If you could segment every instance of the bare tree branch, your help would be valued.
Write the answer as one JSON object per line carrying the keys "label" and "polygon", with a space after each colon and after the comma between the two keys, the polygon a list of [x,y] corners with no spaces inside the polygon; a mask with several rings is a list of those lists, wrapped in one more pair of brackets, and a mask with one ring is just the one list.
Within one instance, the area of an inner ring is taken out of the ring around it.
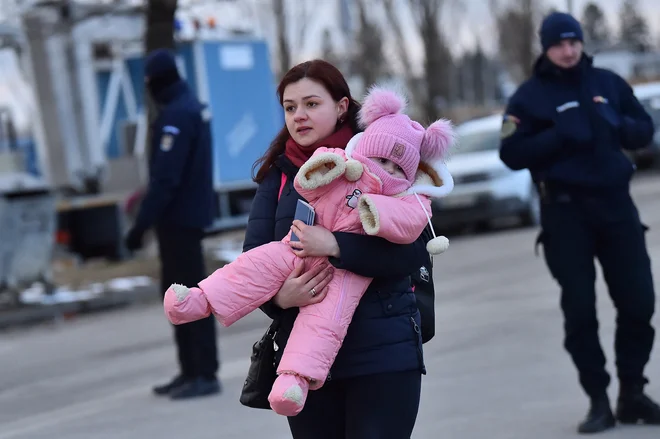
{"label": "bare tree branch", "polygon": [[443,10],[449,5],[449,0],[410,0],[410,5],[423,43],[425,56],[424,67],[424,92],[419,95],[419,102],[423,107],[425,117],[429,121],[436,120],[440,114],[440,103],[448,98],[453,68],[453,59],[446,42],[446,38],[440,27]]}
{"label": "bare tree branch", "polygon": [[272,5],[274,14],[276,33],[277,49],[279,64],[279,76],[283,75],[290,67],[291,63],[291,53],[287,33],[287,21],[284,0],[273,0]]}
{"label": "bare tree branch", "polygon": [[408,54],[408,50],[405,43],[405,39],[397,14],[394,9],[393,0],[381,0],[381,3],[385,12],[387,21],[390,28],[394,34],[396,45],[397,53],[403,68],[407,72],[412,72],[412,63]]}
{"label": "bare tree branch", "polygon": [[509,71],[513,78],[519,82],[531,75],[535,58],[538,56],[538,41],[536,30],[542,10],[540,0],[520,0],[520,4],[503,9],[497,9],[497,4],[491,0],[491,5],[496,8],[495,13],[498,32],[498,43],[501,59],[509,67]]}
{"label": "bare tree branch", "polygon": [[298,39],[297,40],[296,49],[300,49],[307,35],[308,25],[310,18],[310,6],[308,2],[309,1],[297,0],[296,4],[297,10],[297,14],[295,22],[299,26],[297,34]]}
{"label": "bare tree branch", "polygon": [[405,76],[406,84],[414,102],[418,103],[422,101],[422,93],[417,84],[413,71],[412,62],[408,53],[408,49],[399,18],[399,13],[395,12],[394,0],[380,0],[382,6],[385,13],[388,29],[394,34],[394,38],[397,56]]}
{"label": "bare tree branch", "polygon": [[175,47],[174,36],[174,29],[175,15],[178,4],[177,0],[148,0],[147,7],[146,23],[145,48],[147,53],[159,48],[168,48],[172,49]]}
{"label": "bare tree branch", "polygon": [[[309,31],[308,24],[313,13],[314,3],[309,3],[316,0],[271,0],[274,20],[279,74],[282,75],[291,68],[294,61],[293,53],[300,52],[306,40]],[[295,15],[292,22],[288,21],[290,17],[287,5],[295,5]],[[294,42],[291,40],[290,35],[293,35]]]}
{"label": "bare tree branch", "polygon": [[351,71],[358,74],[361,78],[364,87],[367,88],[377,82],[387,71],[385,59],[383,52],[382,30],[369,18],[370,15],[368,6],[365,0],[356,0],[358,8],[359,21],[360,27],[355,37],[355,41],[350,54],[351,58]]}

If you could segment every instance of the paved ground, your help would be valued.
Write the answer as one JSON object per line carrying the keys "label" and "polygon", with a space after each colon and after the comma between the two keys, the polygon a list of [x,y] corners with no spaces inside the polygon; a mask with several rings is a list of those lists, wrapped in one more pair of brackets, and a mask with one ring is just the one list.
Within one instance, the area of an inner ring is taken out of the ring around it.
{"label": "paved ground", "polygon": [[[576,437],[573,428],[586,409],[586,402],[577,385],[576,374],[563,348],[557,288],[546,272],[542,259],[533,255],[534,230],[528,228],[454,239],[449,252],[436,258],[437,308],[437,336],[425,348],[429,374],[424,379],[423,400],[414,438],[507,439],[551,439]],[[0,333],[0,439],[72,439],[287,438],[286,421],[271,412],[245,409],[237,401],[252,343],[260,336],[266,322],[259,312],[221,332],[223,395],[202,400],[176,403],[151,397],[150,388],[157,381],[168,379],[175,368],[170,329],[158,305],[144,305],[117,312],[91,315],[68,322]],[[652,227],[648,235],[656,273],[660,273],[660,199],[657,179],[643,181],[635,191],[644,221]],[[603,342],[611,362],[613,310],[601,283],[599,300]],[[620,427],[604,437],[632,439],[658,438],[660,428]],[[648,391],[660,399],[660,348],[656,348],[648,372],[652,382]],[[616,393],[616,384],[610,389],[613,397]],[[654,321],[660,329],[660,317]]]}

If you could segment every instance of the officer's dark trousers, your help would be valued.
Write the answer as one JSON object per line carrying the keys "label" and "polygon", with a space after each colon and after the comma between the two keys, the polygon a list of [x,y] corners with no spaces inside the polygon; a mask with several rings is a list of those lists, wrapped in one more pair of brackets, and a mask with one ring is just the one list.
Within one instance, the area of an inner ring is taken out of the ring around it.
{"label": "officer's dark trousers", "polygon": [[[174,282],[188,286],[195,286],[206,277],[202,246],[203,230],[189,229],[169,226],[156,228],[161,262],[161,291],[163,295],[168,287]],[[174,325],[174,331],[177,348],[181,374],[189,378],[202,377],[211,379],[215,378],[218,370],[218,357],[216,339],[216,325],[213,315],[208,318],[182,325]]]}
{"label": "officer's dark trousers", "polygon": [[288,418],[293,439],[410,439],[415,424],[419,406],[421,387],[421,371],[416,371],[387,373],[363,376],[344,380],[330,380],[320,390],[310,391],[304,408],[297,416]]}
{"label": "officer's dark trousers", "polygon": [[580,383],[589,396],[597,396],[603,392],[611,381],[605,369],[606,360],[599,341],[596,306],[594,257],[598,259],[612,300],[617,311],[615,341],[616,363],[620,383],[641,384],[647,383],[643,372],[651,354],[655,331],[651,325],[655,299],[650,262],[645,243],[645,226],[641,223],[636,206],[627,191],[592,194],[569,194],[560,191],[549,195],[542,203],[542,239],[546,261],[550,271],[561,287],[561,306],[564,316],[565,346],[578,370]]}

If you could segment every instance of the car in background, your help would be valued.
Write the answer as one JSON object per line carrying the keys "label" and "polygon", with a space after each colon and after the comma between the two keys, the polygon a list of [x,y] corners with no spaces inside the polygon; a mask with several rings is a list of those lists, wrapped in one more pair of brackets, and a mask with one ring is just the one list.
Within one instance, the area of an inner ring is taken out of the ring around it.
{"label": "car in background", "polygon": [[656,167],[660,166],[660,82],[652,82],[633,86],[633,92],[653,120],[656,130],[653,140],[649,146],[635,151],[625,151],[629,158],[640,168]]}
{"label": "car in background", "polygon": [[524,225],[537,225],[540,221],[540,209],[538,195],[528,170],[511,171],[501,160],[499,156],[500,135],[503,115],[497,114],[465,122],[457,126],[457,147],[447,162],[447,166],[455,181],[455,188],[447,197],[433,200],[433,225],[440,231],[444,229],[474,225],[479,227],[491,225],[494,220],[517,216]]}

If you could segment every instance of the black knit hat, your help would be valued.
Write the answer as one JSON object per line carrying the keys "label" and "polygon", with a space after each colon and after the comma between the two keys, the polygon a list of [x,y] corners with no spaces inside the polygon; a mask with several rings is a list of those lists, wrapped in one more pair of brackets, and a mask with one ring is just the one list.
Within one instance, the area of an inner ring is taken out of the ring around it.
{"label": "black knit hat", "polygon": [[171,85],[181,80],[177,67],[175,58],[171,52],[165,49],[159,49],[150,53],[147,57],[145,65],[145,76],[149,79],[148,86],[152,93],[157,93]]}
{"label": "black knit hat", "polygon": [[549,15],[544,19],[539,32],[542,47],[544,52],[554,45],[565,39],[571,39],[583,41],[583,32],[580,23],[571,15],[566,13],[554,12]]}

